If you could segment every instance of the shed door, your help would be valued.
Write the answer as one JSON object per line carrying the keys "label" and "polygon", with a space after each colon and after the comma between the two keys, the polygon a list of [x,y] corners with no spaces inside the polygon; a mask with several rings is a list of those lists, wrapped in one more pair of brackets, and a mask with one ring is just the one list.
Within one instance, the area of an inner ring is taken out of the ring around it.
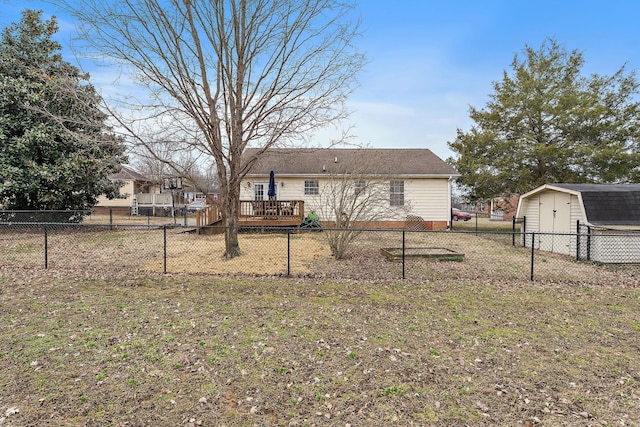
{"label": "shed door", "polygon": [[[539,231],[542,233],[569,233],[571,222],[571,195],[569,194],[550,191],[540,194],[539,211],[540,218]],[[570,240],[569,236],[550,234],[541,234],[539,240],[539,249],[559,253],[569,253],[569,246]]]}

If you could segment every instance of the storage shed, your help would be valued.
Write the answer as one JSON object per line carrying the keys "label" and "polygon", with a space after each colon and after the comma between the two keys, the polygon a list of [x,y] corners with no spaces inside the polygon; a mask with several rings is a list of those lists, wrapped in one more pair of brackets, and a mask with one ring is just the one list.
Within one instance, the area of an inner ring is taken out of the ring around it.
{"label": "storage shed", "polygon": [[[640,263],[640,184],[569,184],[557,183],[543,185],[521,196],[518,206],[517,217],[524,218],[523,232],[528,233],[538,233],[534,245],[539,249],[607,263]],[[530,247],[531,241],[525,237],[525,244]]]}

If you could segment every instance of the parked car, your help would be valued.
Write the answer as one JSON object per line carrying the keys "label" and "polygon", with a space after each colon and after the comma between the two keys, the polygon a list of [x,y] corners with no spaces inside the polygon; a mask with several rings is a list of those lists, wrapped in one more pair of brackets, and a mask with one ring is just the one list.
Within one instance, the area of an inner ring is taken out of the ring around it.
{"label": "parked car", "polygon": [[187,206],[187,211],[189,212],[193,212],[197,211],[206,207],[206,202],[203,200],[196,200],[192,202]]}
{"label": "parked car", "polygon": [[462,221],[467,221],[471,219],[472,215],[469,213],[460,210],[456,208],[452,208],[452,211],[451,216],[453,221],[464,220]]}

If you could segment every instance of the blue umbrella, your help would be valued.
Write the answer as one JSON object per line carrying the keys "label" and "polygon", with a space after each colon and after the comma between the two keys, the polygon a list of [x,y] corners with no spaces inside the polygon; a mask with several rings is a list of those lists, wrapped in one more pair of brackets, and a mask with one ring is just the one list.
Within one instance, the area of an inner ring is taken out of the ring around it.
{"label": "blue umbrella", "polygon": [[275,178],[274,171],[271,171],[270,174],[268,191],[268,195],[269,199],[275,199],[276,195],[275,184]]}

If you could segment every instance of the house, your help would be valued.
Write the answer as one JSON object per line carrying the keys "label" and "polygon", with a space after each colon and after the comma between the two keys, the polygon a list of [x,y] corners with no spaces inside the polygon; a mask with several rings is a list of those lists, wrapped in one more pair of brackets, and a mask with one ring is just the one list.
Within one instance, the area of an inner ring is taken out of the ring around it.
{"label": "house", "polygon": [[106,196],[100,196],[97,203],[93,208],[96,213],[109,213],[110,211],[114,214],[125,215],[137,214],[138,202],[138,194],[149,194],[153,191],[153,187],[145,176],[123,165],[120,171],[107,177],[112,181],[121,181],[120,194],[121,197],[109,200]]}
{"label": "house", "polygon": [[520,195],[516,193],[506,193],[501,196],[492,198],[488,200],[478,201],[474,203],[467,201],[460,204],[461,209],[464,211],[472,212],[481,217],[486,217],[492,220],[506,220],[511,221],[516,214],[516,212]]}
{"label": "house", "polygon": [[194,185],[187,183],[182,191],[183,197],[183,203],[188,204],[193,202],[197,200],[204,200],[208,204],[219,203],[221,199],[220,196],[220,192],[219,188],[211,188],[205,193],[201,191]]}
{"label": "house", "polygon": [[[328,214],[323,217],[322,195],[336,176],[352,177],[356,180],[364,176],[380,178],[387,193],[384,199],[379,202],[384,210],[384,216],[377,218],[375,223],[367,223],[366,227],[385,228],[405,228],[407,216],[423,218],[428,229],[442,229],[450,226],[452,180],[459,176],[458,172],[428,149],[382,149],[311,148],[307,149],[269,149],[260,156],[242,182],[240,199],[245,200],[268,200],[269,172],[274,171],[276,200],[302,200],[306,212],[313,210],[320,213],[322,221],[334,221]],[[244,154],[245,161],[256,154],[256,149],[247,149]]]}
{"label": "house", "polygon": [[605,263],[640,262],[640,194],[640,184],[544,184],[520,197],[516,217],[525,219],[522,230],[526,233],[541,233],[536,237],[535,246],[540,249]]}

